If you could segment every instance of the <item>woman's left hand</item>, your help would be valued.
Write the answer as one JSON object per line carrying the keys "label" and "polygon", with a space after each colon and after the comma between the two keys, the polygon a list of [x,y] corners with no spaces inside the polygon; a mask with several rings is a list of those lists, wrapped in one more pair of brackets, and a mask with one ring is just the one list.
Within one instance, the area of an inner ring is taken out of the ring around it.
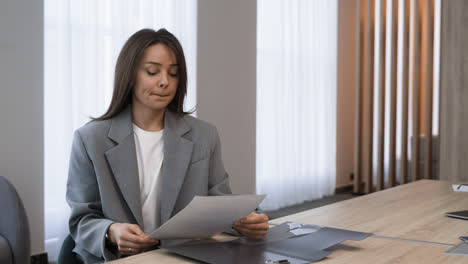
{"label": "woman's left hand", "polygon": [[246,236],[250,238],[256,239],[260,239],[264,237],[267,233],[269,226],[268,221],[268,217],[264,214],[260,214],[253,212],[246,217],[234,222],[233,227],[235,230]]}

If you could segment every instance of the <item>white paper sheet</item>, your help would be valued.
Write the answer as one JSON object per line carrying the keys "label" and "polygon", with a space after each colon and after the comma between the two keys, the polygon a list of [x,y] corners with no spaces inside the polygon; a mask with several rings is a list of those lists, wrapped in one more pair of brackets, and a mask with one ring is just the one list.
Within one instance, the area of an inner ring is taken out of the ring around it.
{"label": "white paper sheet", "polygon": [[297,235],[301,235],[308,234],[315,232],[322,228],[323,227],[312,225],[307,225],[291,222],[285,222],[288,224],[289,228],[289,232],[297,236]]}
{"label": "white paper sheet", "polygon": [[255,210],[265,197],[265,195],[232,195],[228,196],[195,196],[193,200],[181,211],[157,229],[147,235],[156,239],[185,239],[206,238],[218,233],[229,230],[234,222],[248,215]]}
{"label": "white paper sheet", "polygon": [[468,192],[468,187],[467,185],[453,184],[452,187],[453,191],[458,192]]}

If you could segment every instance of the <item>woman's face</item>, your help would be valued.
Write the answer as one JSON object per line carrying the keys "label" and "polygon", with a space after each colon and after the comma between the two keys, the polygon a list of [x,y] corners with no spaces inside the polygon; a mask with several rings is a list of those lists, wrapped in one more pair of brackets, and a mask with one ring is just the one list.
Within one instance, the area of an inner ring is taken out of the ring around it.
{"label": "woman's face", "polygon": [[156,111],[164,111],[169,103],[173,100],[177,90],[179,77],[178,68],[176,57],[173,51],[163,44],[156,44],[147,48],[139,65],[136,74],[136,83],[134,88],[133,103],[135,107],[141,107]]}

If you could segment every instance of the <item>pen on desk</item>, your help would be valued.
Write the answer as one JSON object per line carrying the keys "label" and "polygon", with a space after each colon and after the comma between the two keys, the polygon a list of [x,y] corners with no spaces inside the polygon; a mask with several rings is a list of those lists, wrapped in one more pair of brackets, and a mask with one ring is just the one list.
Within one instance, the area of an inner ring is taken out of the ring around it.
{"label": "pen on desk", "polygon": [[275,261],[269,260],[265,261],[265,264],[290,264],[290,262],[286,259],[282,259],[284,260],[279,260]]}

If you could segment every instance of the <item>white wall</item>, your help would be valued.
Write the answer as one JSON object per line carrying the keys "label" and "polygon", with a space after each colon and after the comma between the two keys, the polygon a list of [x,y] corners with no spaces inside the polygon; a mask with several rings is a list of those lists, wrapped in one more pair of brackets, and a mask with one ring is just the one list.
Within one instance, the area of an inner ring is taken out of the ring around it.
{"label": "white wall", "polygon": [[197,83],[198,117],[215,125],[218,129],[221,138],[223,159],[225,167],[230,175],[231,186],[234,193],[255,193],[256,129],[256,8],[256,1],[248,0],[231,1],[227,0],[198,0],[198,54]]}
{"label": "white wall", "polygon": [[25,205],[29,219],[32,240],[31,249],[33,254],[44,251],[44,218],[43,163],[43,1],[37,0],[1,0],[0,5],[0,109],[0,175],[5,176],[17,189]]}

